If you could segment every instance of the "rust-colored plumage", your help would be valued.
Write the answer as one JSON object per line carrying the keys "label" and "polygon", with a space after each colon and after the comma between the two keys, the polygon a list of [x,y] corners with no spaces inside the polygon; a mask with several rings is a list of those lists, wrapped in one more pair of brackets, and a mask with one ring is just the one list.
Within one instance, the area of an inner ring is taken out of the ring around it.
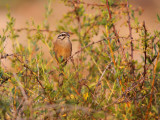
{"label": "rust-colored plumage", "polygon": [[54,44],[54,49],[56,60],[61,64],[62,62],[64,67],[67,63],[66,61],[69,56],[70,58],[72,51],[72,45],[69,38],[70,37],[68,33],[64,32],[60,34],[57,38],[57,39]]}
{"label": "rust-colored plumage", "polygon": [[62,86],[63,84],[63,79],[64,75],[63,72],[63,68],[67,63],[66,59],[67,61],[67,57],[68,59],[71,55],[72,51],[72,45],[70,41],[70,37],[68,33],[64,32],[62,32],[57,38],[54,44],[54,47],[55,57],[57,61],[60,65],[59,67],[61,72],[59,75],[59,86]]}

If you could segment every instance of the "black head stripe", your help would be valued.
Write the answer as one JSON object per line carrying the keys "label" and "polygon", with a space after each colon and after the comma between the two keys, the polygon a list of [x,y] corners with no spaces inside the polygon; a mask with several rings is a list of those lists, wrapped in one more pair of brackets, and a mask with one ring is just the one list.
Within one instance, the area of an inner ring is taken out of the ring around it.
{"label": "black head stripe", "polygon": [[68,36],[69,38],[70,36],[68,32],[63,32],[61,33],[60,33],[58,37],[59,39],[63,39]]}
{"label": "black head stripe", "polygon": [[70,36],[68,32],[64,32],[65,35],[70,37]]}

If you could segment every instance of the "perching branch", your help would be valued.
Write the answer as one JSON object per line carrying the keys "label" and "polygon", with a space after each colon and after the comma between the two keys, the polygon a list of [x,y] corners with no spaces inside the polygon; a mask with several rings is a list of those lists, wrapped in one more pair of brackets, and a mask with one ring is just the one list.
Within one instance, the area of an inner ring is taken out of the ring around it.
{"label": "perching branch", "polygon": [[[63,62],[66,62],[70,60],[72,58],[79,53],[83,51],[88,47],[92,46],[92,45],[106,40],[107,39],[114,39],[114,37],[110,38],[112,37],[108,37],[108,38],[96,41],[97,42],[93,42],[82,48],[73,54],[72,56],[68,57],[69,58],[65,61]],[[62,63],[61,62],[61,64],[62,64]]]}

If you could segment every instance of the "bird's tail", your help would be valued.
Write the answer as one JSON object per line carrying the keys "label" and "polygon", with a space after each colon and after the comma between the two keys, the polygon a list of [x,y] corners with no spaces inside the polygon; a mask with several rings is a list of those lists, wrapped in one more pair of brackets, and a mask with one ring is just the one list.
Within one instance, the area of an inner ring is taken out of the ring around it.
{"label": "bird's tail", "polygon": [[62,86],[63,84],[64,75],[65,74],[61,73],[59,75],[59,79],[58,83],[59,81],[59,86]]}
{"label": "bird's tail", "polygon": [[59,86],[62,86],[63,85],[64,75],[64,68],[62,63],[59,67],[60,68],[59,81]]}

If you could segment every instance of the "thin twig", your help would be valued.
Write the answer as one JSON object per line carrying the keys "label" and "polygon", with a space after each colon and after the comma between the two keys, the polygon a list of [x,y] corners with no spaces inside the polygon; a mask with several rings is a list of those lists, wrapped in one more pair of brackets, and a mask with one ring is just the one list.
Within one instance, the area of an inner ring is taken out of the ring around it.
{"label": "thin twig", "polygon": [[[97,7],[106,7],[106,5],[104,4],[91,3],[83,2],[85,1],[80,1],[76,2],[78,1],[69,0],[68,2],[74,3],[78,4],[76,3],[81,4],[85,4],[83,5],[94,7],[92,6]],[[121,5],[122,6],[126,6],[126,3],[119,4],[115,4],[114,2],[113,6],[117,6]]]}
{"label": "thin twig", "polygon": [[151,106],[152,102],[152,99],[154,98],[152,98],[154,90],[154,86],[156,75],[156,70],[158,62],[159,56],[159,51],[157,57],[157,58],[154,69],[153,74],[153,78],[151,90],[151,94],[149,103],[147,107],[147,112],[146,113],[145,120],[149,119],[148,118],[149,110]]}
{"label": "thin twig", "polygon": [[20,28],[16,29],[16,28],[13,30],[18,32],[25,31],[31,31],[29,32],[34,31],[47,32],[51,32],[49,33],[56,32],[51,30],[45,29],[38,29],[40,30],[33,28],[32,29],[26,28]]}
{"label": "thin twig", "polygon": [[1,55],[0,58],[1,59],[5,59],[10,56],[14,56],[16,54],[3,54],[5,55]]}
{"label": "thin twig", "polygon": [[[123,92],[123,96],[124,95],[135,88],[136,87],[143,83],[144,81],[143,77],[144,71],[141,75],[141,76],[138,81],[134,82],[131,86],[132,87],[130,87],[125,90],[125,92]],[[158,58],[159,55],[155,55],[152,59],[151,61],[153,61],[150,63],[153,63],[156,58]],[[149,69],[151,64],[146,67],[146,71]]]}
{"label": "thin twig", "polygon": [[6,77],[6,78],[2,76],[1,78],[4,80],[1,81],[0,88],[3,84],[3,83],[7,82],[11,77]]}
{"label": "thin twig", "polygon": [[[27,31],[32,32],[33,31],[37,32],[37,31],[41,32],[54,33],[59,33],[63,31],[54,30],[56,31],[52,30],[45,29],[41,29],[31,28],[33,29],[27,28],[15,28],[14,30],[18,32]],[[69,31],[68,32],[71,36],[73,33]]]}
{"label": "thin twig", "polygon": [[46,89],[42,84],[40,80],[39,81],[38,76],[33,70],[32,72],[31,68],[22,61],[16,56],[15,56],[20,63],[23,63],[23,66],[27,69],[34,75],[36,76],[36,79],[39,84],[43,90],[44,94],[47,95],[48,98],[51,105],[53,103],[50,97],[46,91]]}
{"label": "thin twig", "polygon": [[25,102],[24,96],[19,104],[19,106],[17,108],[15,115],[15,119],[17,119],[17,117],[20,111],[24,105],[24,100]]}
{"label": "thin twig", "polygon": [[[144,79],[145,81],[146,72],[146,68],[147,56],[147,52],[146,54],[147,48],[147,31],[144,20],[143,22],[144,34],[144,72],[143,77],[144,75]],[[143,84],[142,85],[143,87]]]}
{"label": "thin twig", "polygon": [[101,17],[100,16],[96,16],[95,18],[95,22],[91,25],[89,27],[84,34],[83,39],[84,40],[85,39],[87,35],[90,31],[91,30],[97,25],[97,20],[96,22],[97,17]]}
{"label": "thin twig", "polygon": [[[144,71],[141,75],[141,76],[138,81],[134,82],[131,86],[132,87],[129,87],[123,92],[122,96],[133,90],[133,89],[141,84],[143,84],[144,80],[143,77],[144,79],[143,74],[144,76]],[[149,64],[146,68],[146,72],[148,70],[156,58],[159,56],[157,55],[156,55],[152,58],[151,63],[151,64]]]}
{"label": "thin twig", "polygon": [[24,98],[27,103],[28,101],[28,97],[25,91],[22,86],[23,86],[20,82],[16,74],[17,73],[13,73],[14,76],[17,81],[19,87]]}
{"label": "thin twig", "polygon": [[36,73],[31,70],[28,65],[27,65],[16,56],[15,56],[20,63],[23,63],[23,66],[29,70],[33,75],[36,75],[36,79],[37,81],[43,89],[45,93],[45,89],[42,84],[37,77]]}
{"label": "thin twig", "polygon": [[83,4],[88,6],[92,6],[103,7],[107,5],[103,4],[99,4],[93,3],[88,3],[81,1],[68,0],[70,1],[67,1],[73,4]]}
{"label": "thin twig", "polygon": [[[109,38],[99,40],[95,42],[93,42],[89,44],[77,51],[71,56],[67,58],[64,62],[67,62],[74,57],[74,56],[83,51],[88,47],[92,46],[94,44],[99,43],[106,40],[107,39],[114,39],[116,37],[107,37]],[[61,64],[62,64],[62,63],[61,62]]]}
{"label": "thin twig", "polygon": [[133,38],[132,33],[131,20],[129,10],[129,4],[128,0],[127,1],[127,9],[128,21],[127,21],[129,28],[129,35],[131,42],[130,40],[131,50],[131,62],[132,72],[134,76],[134,67],[133,63],[132,63],[134,59],[133,56],[134,49],[133,46]]}
{"label": "thin twig", "polygon": [[[100,77],[96,85],[97,88],[99,85],[101,85],[101,82],[104,75],[106,71],[111,65],[111,63],[107,65]],[[98,89],[95,89],[94,94],[96,94],[97,90]],[[110,89],[111,91],[111,88],[109,84],[110,83],[107,83]]]}
{"label": "thin twig", "polygon": [[[107,65],[99,79],[97,84],[96,87],[98,87],[101,83],[101,81],[106,71],[111,65],[111,63]],[[110,89],[110,84],[109,87]]]}
{"label": "thin twig", "polygon": [[[117,32],[114,24],[112,24],[113,26],[113,31],[119,44],[120,48],[121,48],[124,59],[127,61],[127,59],[125,55],[125,52],[119,39],[119,36]],[[110,22],[112,20],[112,16],[109,5],[108,0],[106,0],[106,3],[109,14]]]}

